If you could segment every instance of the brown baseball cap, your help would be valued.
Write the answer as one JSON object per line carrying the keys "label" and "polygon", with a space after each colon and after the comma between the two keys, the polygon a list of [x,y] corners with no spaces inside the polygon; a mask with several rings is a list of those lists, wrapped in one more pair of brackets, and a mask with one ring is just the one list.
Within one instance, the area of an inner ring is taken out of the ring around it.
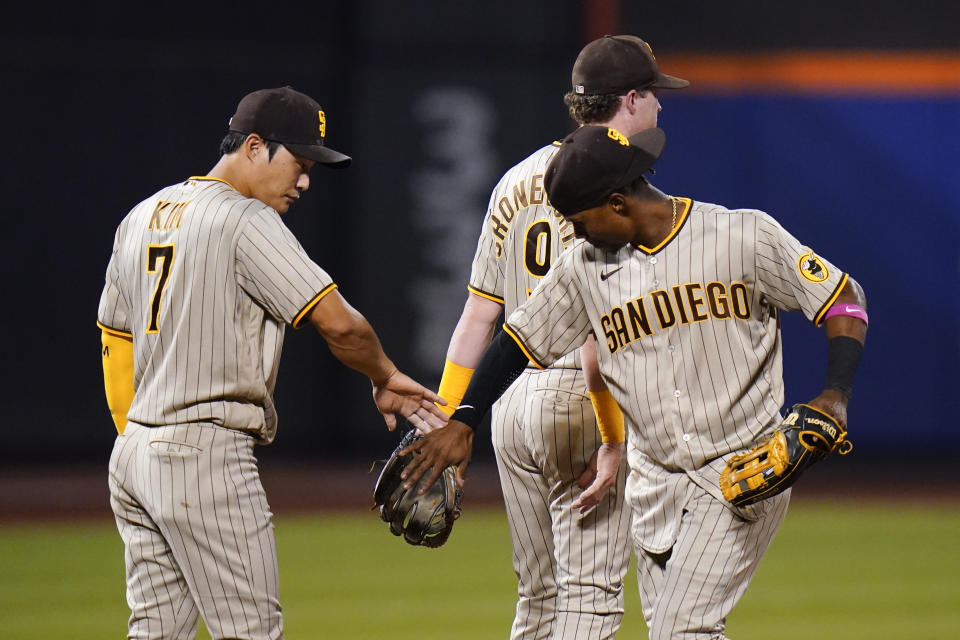
{"label": "brown baseball cap", "polygon": [[688,87],[689,81],[661,73],[650,45],[638,37],[631,35],[608,35],[588,43],[582,50],[573,65],[572,76],[573,93],[580,95],[622,94],[634,89],[640,90],[649,88],[674,89]]}
{"label": "brown baseball cap", "polygon": [[665,144],[665,133],[659,128],[647,129],[636,134],[628,139],[615,129],[604,126],[589,125],[580,127],[564,139],[546,169],[544,184],[550,204],[562,215],[569,216],[602,204],[610,194],[633,182],[652,167],[661,155]]}
{"label": "brown baseball cap", "polygon": [[326,116],[320,105],[310,97],[289,87],[258,90],[248,94],[242,98],[228,124],[229,131],[248,134],[255,133],[264,139],[281,143],[292,153],[335,168],[345,168],[352,162],[350,157],[325,146]]}

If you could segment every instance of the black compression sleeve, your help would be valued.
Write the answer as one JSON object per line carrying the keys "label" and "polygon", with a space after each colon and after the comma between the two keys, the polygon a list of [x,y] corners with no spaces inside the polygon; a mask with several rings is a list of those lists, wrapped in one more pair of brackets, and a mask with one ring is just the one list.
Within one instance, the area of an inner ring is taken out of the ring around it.
{"label": "black compression sleeve", "polygon": [[828,358],[828,363],[825,388],[839,390],[845,397],[850,398],[852,391],[853,380],[862,354],[863,346],[858,340],[847,336],[839,336],[829,339]]}
{"label": "black compression sleeve", "polygon": [[459,408],[452,414],[451,419],[460,421],[475,430],[479,423],[496,401],[516,379],[530,361],[517,344],[505,331],[501,331],[491,342],[472,376]]}

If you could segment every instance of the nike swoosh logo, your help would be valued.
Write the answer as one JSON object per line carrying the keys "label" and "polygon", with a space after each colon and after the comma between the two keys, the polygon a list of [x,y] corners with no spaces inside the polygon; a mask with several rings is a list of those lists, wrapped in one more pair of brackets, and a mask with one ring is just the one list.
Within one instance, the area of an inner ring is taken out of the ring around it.
{"label": "nike swoosh logo", "polygon": [[609,272],[605,273],[601,273],[600,277],[601,281],[605,281],[624,267],[621,266]]}

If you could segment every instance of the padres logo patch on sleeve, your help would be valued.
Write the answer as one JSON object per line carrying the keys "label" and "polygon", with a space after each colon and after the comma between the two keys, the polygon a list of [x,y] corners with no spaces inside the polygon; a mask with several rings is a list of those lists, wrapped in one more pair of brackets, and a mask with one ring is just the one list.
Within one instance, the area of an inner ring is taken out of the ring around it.
{"label": "padres logo patch on sleeve", "polygon": [[798,264],[798,269],[803,277],[812,282],[818,283],[823,282],[828,279],[829,273],[825,263],[811,251],[809,251],[800,257]]}

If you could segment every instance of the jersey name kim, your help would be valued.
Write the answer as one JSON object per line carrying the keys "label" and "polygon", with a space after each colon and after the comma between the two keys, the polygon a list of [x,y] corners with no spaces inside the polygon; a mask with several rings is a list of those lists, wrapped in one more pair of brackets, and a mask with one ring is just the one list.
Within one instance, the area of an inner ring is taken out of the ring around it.
{"label": "jersey name kim", "polygon": [[730,283],[712,282],[705,285],[699,282],[691,282],[664,289],[654,290],[648,294],[614,307],[600,319],[609,352],[613,354],[633,342],[679,324],[684,325],[711,320],[749,320],[751,316],[748,290],[743,282]]}
{"label": "jersey name kim", "polygon": [[153,231],[164,231],[168,230],[179,229],[183,214],[186,207],[190,204],[190,200],[178,202],[159,200],[156,204],[152,213],[148,221],[147,229]]}

